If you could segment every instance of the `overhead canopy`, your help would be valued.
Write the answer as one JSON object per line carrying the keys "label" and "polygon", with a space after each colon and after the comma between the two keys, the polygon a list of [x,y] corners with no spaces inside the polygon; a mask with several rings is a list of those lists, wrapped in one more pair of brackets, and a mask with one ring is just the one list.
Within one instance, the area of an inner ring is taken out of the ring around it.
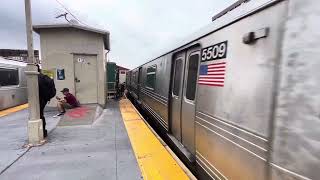
{"label": "overhead canopy", "polygon": [[66,28],[73,28],[78,29],[95,33],[103,35],[104,45],[106,50],[110,50],[110,40],[109,35],[110,37],[110,32],[108,31],[98,29],[87,26],[84,26],[76,24],[49,24],[45,25],[35,25],[34,24],[33,29],[36,33],[40,33],[41,30],[45,29],[49,29]]}

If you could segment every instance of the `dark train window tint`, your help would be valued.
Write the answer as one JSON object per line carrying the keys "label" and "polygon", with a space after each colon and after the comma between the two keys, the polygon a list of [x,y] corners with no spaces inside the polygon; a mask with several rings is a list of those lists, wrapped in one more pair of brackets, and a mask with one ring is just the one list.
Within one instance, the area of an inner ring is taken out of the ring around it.
{"label": "dark train window tint", "polygon": [[199,54],[194,54],[189,57],[188,74],[187,83],[186,94],[186,98],[193,101],[195,98],[196,86],[198,70],[199,56]]}
{"label": "dark train window tint", "polygon": [[7,86],[18,85],[19,83],[19,74],[18,69],[8,69],[0,68],[0,86]]}
{"label": "dark train window tint", "polygon": [[137,73],[133,72],[132,79],[132,83],[135,84],[136,84],[136,74]]}
{"label": "dark train window tint", "polygon": [[175,72],[174,77],[173,92],[174,95],[179,96],[180,86],[182,71],[182,59],[179,59],[175,61]]}
{"label": "dark train window tint", "polygon": [[128,82],[126,82],[129,87],[131,84],[131,72],[128,72],[127,74],[128,78]]}
{"label": "dark train window tint", "polygon": [[138,79],[138,75],[137,71],[135,72],[134,73],[134,83],[137,84]]}
{"label": "dark train window tint", "polygon": [[137,84],[138,84],[138,71],[134,72],[134,83]]}
{"label": "dark train window tint", "polygon": [[146,87],[150,88],[154,90],[155,89],[156,79],[156,66],[151,66],[147,68],[146,84]]}
{"label": "dark train window tint", "polygon": [[137,88],[138,80],[138,72],[136,71],[134,72],[132,72],[132,76],[131,83],[134,88]]}
{"label": "dark train window tint", "polygon": [[155,73],[156,71],[156,65],[154,65],[147,68],[147,74],[150,73]]}

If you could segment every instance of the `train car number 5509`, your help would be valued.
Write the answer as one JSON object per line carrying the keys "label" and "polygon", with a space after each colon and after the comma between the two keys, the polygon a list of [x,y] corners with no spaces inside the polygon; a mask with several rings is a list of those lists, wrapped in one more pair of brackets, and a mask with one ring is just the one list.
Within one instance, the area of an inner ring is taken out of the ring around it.
{"label": "train car number 5509", "polygon": [[214,60],[223,59],[227,57],[227,49],[228,41],[224,41],[224,42],[219,43],[202,49],[202,56],[201,60],[202,62]]}

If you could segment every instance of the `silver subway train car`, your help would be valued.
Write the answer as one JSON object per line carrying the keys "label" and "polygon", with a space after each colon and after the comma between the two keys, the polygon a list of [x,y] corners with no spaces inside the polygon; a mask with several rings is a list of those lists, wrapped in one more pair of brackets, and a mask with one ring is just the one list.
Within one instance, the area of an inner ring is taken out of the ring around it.
{"label": "silver subway train car", "polygon": [[194,171],[200,179],[238,180],[319,179],[320,156],[319,147],[320,143],[319,120],[319,73],[318,69],[320,64],[310,53],[318,49],[307,51],[310,58],[302,63],[291,59],[299,59],[299,53],[303,53],[304,43],[300,43],[298,47],[292,48],[287,48],[294,45],[290,42],[300,37],[312,39],[306,32],[301,37],[298,30],[294,29],[295,33],[290,33],[290,27],[294,18],[289,16],[300,6],[290,5],[290,0],[240,0],[213,18],[213,22],[188,38],[178,43],[150,61],[130,71],[127,75],[127,86],[129,95],[139,107],[151,117],[152,122],[157,123],[160,128],[178,151],[179,157],[194,167]]}
{"label": "silver subway train car", "polygon": [[26,80],[24,71],[25,71],[26,64],[22,62],[20,62],[9,60],[4,59],[0,57],[0,110],[6,109],[12,107],[23,104],[27,103],[27,91]]}

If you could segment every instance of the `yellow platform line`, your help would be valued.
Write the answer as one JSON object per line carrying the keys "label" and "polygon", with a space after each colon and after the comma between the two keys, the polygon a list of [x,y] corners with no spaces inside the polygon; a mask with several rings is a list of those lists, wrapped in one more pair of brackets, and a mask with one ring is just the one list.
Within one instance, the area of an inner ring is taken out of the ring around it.
{"label": "yellow platform line", "polygon": [[0,117],[2,117],[18,111],[28,108],[28,104],[24,104],[22,105],[21,105],[11,108],[0,111]]}
{"label": "yellow platform line", "polygon": [[130,140],[141,171],[144,179],[147,180],[156,180],[160,179],[167,180],[180,180],[189,179],[187,175],[183,170],[166,149],[156,137],[148,127],[143,120],[136,111],[134,107],[129,100],[125,99],[120,101],[120,109],[127,132]]}

